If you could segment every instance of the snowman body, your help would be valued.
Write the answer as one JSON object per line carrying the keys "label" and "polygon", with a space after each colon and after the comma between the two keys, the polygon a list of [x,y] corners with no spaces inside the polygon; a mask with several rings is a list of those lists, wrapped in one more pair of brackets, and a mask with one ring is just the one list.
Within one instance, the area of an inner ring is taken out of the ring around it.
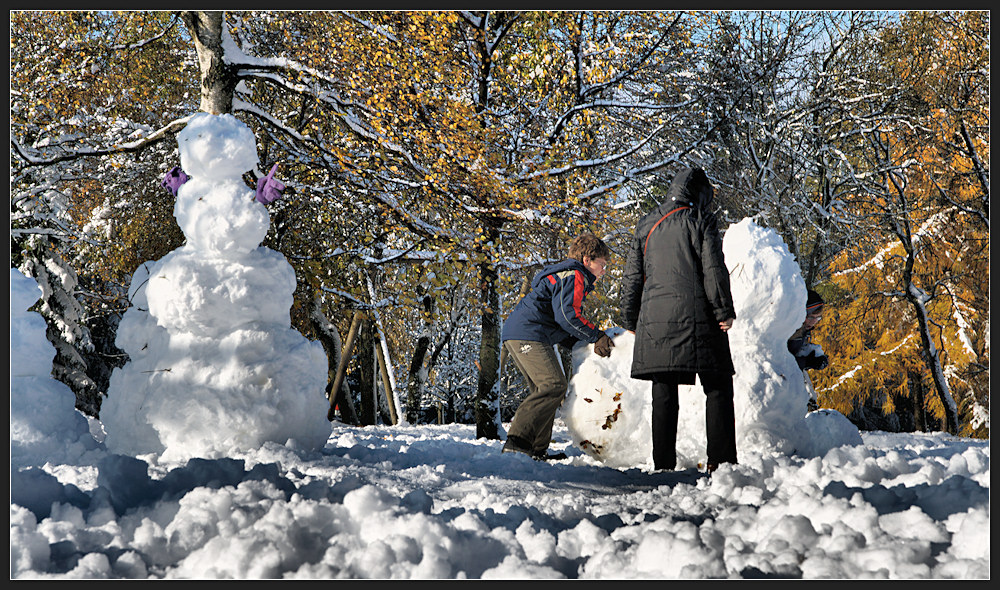
{"label": "snowman body", "polygon": [[154,454],[168,461],[193,457],[216,458],[254,449],[269,441],[309,448],[322,448],[332,428],[326,417],[327,360],[323,348],[291,328],[289,315],[296,283],[294,271],[282,254],[259,245],[269,228],[269,215],[240,176],[257,165],[256,142],[250,130],[233,116],[200,113],[178,135],[182,168],[192,177],[178,191],[174,214],[187,242],[157,261],[144,263],[133,276],[129,295],[131,303],[120,324],[116,344],[129,354],[129,362],[112,374],[108,395],[101,412],[109,451],[136,456]]}

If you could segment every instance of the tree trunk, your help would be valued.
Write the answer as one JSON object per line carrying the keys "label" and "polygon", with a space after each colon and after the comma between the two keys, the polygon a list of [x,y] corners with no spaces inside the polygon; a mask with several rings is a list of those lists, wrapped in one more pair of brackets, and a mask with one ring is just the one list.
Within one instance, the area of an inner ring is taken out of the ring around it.
{"label": "tree trunk", "polygon": [[420,417],[420,411],[423,391],[426,380],[426,373],[423,366],[430,342],[430,337],[425,335],[419,338],[411,362],[408,376],[407,393],[407,421],[411,424],[418,424]]}
{"label": "tree trunk", "polygon": [[945,411],[945,428],[948,433],[954,435],[958,434],[958,424],[957,407],[951,394],[949,386],[940,363],[940,357],[930,333],[930,322],[925,303],[931,298],[913,283],[913,267],[915,263],[915,253],[912,241],[906,235],[902,242],[903,247],[907,255],[902,274],[902,279],[906,289],[905,297],[912,307],[918,322],[918,330],[920,334],[923,352],[922,357],[931,375],[935,390]]}
{"label": "tree trunk", "polygon": [[[815,232],[807,262],[802,271],[806,286],[811,289],[819,280],[820,271],[823,267],[823,260],[826,256],[826,252],[829,246],[829,230],[833,224],[829,218],[821,217],[817,221],[820,231]],[[825,155],[816,157],[815,165],[817,169],[817,191],[821,205],[824,209],[828,209],[833,199],[831,186],[827,171]],[[814,120],[819,129],[818,116]],[[825,150],[817,150],[817,151],[825,154]],[[797,252],[796,257],[800,256]]]}
{"label": "tree trunk", "polygon": [[[411,424],[417,424],[420,418],[420,409],[423,391],[427,376],[427,372],[424,368],[424,362],[431,343],[430,331],[432,323],[425,318],[423,334],[418,339],[410,365],[407,384],[407,421]],[[426,318],[429,318],[433,310],[433,297],[425,295],[422,300],[423,310]]]}
{"label": "tree trunk", "polygon": [[380,334],[376,332],[377,341],[376,347],[378,366],[383,388],[387,409],[387,416],[384,415],[383,422],[395,425],[399,423],[395,399],[390,374],[390,368],[385,349],[383,345],[384,332]]}
{"label": "tree trunk", "polygon": [[[342,379],[338,385],[336,381],[337,374],[344,352],[341,338],[335,325],[327,319],[321,308],[321,299],[317,296],[313,300],[310,312],[310,319],[313,329],[324,348],[328,359],[328,382],[326,390],[326,395],[331,404],[331,415],[334,407],[339,409],[342,421],[347,424],[358,425],[358,420],[346,381]],[[338,391],[334,392],[331,390],[336,386]]]}
{"label": "tree trunk", "polygon": [[915,430],[922,432],[927,431],[926,412],[924,404],[924,399],[923,384],[919,374],[912,376],[911,382],[913,383],[915,398],[913,401],[914,407],[914,412]]}
{"label": "tree trunk", "polygon": [[941,402],[945,412],[945,427],[948,434],[957,435],[959,430],[958,425],[957,409],[941,365],[939,354],[929,332],[929,320],[925,306],[919,295],[908,292],[907,296],[917,316],[923,351],[922,357],[931,375],[935,390]]}
{"label": "tree trunk", "polygon": [[361,405],[360,422],[364,426],[377,424],[377,413],[378,409],[376,393],[376,377],[375,348],[377,344],[375,337],[373,322],[365,318],[361,323],[358,347],[359,371],[358,381],[359,385]]}
{"label": "tree trunk", "polygon": [[[483,220],[485,243],[495,252],[487,252],[479,266],[481,317],[481,340],[479,360],[479,375],[474,410],[478,438],[499,440],[501,427],[499,413],[499,358],[500,354],[499,301],[497,290],[497,272],[492,262],[497,249],[501,220],[494,217],[488,217]],[[482,19],[476,46],[478,61],[478,82],[475,98],[474,111],[480,115],[490,106],[493,62],[492,56],[498,45],[499,36],[491,38],[495,26],[498,36],[504,29],[509,15],[502,12],[488,14]]]}
{"label": "tree trunk", "polygon": [[[475,406],[475,416],[477,428],[477,438],[500,439],[499,409],[499,356],[500,345],[499,298],[497,290],[497,272],[489,257],[479,264],[480,280],[480,291],[483,308],[481,316],[481,341],[479,361],[479,375]],[[487,225],[487,238],[489,242],[496,243],[499,233],[495,225]]]}
{"label": "tree trunk", "polygon": [[189,31],[196,49],[199,63],[201,80],[201,94],[200,109],[205,112],[216,115],[232,112],[233,93],[237,84],[236,68],[226,63],[224,56],[223,39],[229,34],[225,29],[224,11],[184,11],[181,16]]}
{"label": "tree trunk", "polygon": [[945,421],[944,426],[947,432],[953,435],[958,435],[958,410],[942,368],[939,355],[930,332],[931,322],[925,304],[933,298],[915,284],[913,270],[916,263],[916,247],[910,226],[911,221],[908,216],[911,210],[906,198],[906,193],[897,176],[890,174],[888,178],[896,192],[904,215],[894,222],[894,230],[906,255],[903,266],[901,280],[905,299],[911,304],[918,322],[918,329],[921,339],[924,362],[931,375],[935,390],[945,411]]}

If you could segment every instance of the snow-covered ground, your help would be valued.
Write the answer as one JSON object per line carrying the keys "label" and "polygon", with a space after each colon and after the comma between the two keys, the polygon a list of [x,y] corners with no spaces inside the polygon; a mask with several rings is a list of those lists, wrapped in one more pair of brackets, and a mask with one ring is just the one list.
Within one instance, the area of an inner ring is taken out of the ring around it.
{"label": "snow-covered ground", "polygon": [[990,578],[989,442],[934,434],[864,433],[864,446],[837,448],[811,460],[778,455],[722,467],[710,476],[695,469],[655,473],[640,468],[618,469],[605,466],[578,450],[561,420],[555,424],[553,449],[567,451],[569,459],[545,464],[520,455],[499,453],[502,442],[476,439],[473,425],[349,427],[338,423],[323,450],[305,452],[273,443],[239,458],[156,464],[103,452],[84,465],[49,463],[11,473],[11,578],[719,578]]}
{"label": "snow-covered ground", "polygon": [[292,329],[288,315],[296,277],[282,254],[257,246],[267,231],[268,213],[238,176],[256,165],[252,134],[233,117],[201,114],[179,136],[182,165],[192,178],[179,189],[175,212],[188,244],[136,270],[116,341],[131,361],[113,373],[99,423],[75,411],[73,391],[51,377],[53,350],[40,314],[27,311],[42,294],[36,282],[11,268],[11,578],[762,578],[989,578],[989,442],[937,434],[861,433],[835,410],[807,412],[805,382],[784,342],[804,319],[805,288],[796,263],[776,233],[745,220],[726,229],[724,248],[738,316],[730,332],[736,374],[734,381],[739,465],[724,464],[710,476],[698,469],[704,458],[704,397],[698,385],[681,387],[677,472],[651,470],[649,383],[630,379],[632,334],[610,327],[616,345],[610,358],[600,359],[587,344],[573,349],[573,378],[549,447],[570,457],[550,464],[499,451],[503,441],[476,439],[474,425],[348,426],[326,420],[326,360],[321,347]]}

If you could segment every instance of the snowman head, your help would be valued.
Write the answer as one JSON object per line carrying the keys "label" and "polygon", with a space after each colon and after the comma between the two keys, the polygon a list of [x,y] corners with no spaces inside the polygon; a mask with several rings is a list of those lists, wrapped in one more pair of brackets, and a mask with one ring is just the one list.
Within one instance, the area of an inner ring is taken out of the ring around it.
{"label": "snowman head", "polygon": [[261,243],[269,229],[269,217],[265,206],[253,200],[254,192],[240,177],[244,172],[257,166],[256,139],[248,127],[230,114],[216,115],[200,113],[193,117],[186,127],[177,135],[182,167],[192,178],[178,189],[174,213],[190,247],[221,256],[234,256],[251,251]]}
{"label": "snowman head", "polygon": [[802,325],[805,314],[806,288],[798,263],[778,233],[774,229],[758,226],[750,217],[726,228],[723,248],[726,264],[730,272],[731,287],[737,319],[729,335],[731,341],[744,340],[756,348],[784,350],[786,340]]}
{"label": "snowman head", "polygon": [[205,180],[238,177],[243,173],[256,167],[258,162],[255,137],[248,127],[231,114],[214,115],[207,113],[197,113],[178,135],[181,166],[185,172],[194,178]]}

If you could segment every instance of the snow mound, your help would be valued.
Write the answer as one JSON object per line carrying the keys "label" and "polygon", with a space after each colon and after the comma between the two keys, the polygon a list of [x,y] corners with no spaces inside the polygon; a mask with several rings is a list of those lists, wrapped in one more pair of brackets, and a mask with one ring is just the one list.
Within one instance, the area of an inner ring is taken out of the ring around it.
{"label": "snow mound", "polygon": [[52,377],[52,361],[57,352],[46,337],[46,322],[39,313],[27,311],[43,294],[38,284],[15,268],[10,268],[11,290],[10,308],[11,326],[11,373],[10,436],[11,468],[43,465],[49,462],[75,464],[88,461],[88,457],[99,451],[101,446],[91,434],[88,418],[75,408],[76,397],[68,386]]}

